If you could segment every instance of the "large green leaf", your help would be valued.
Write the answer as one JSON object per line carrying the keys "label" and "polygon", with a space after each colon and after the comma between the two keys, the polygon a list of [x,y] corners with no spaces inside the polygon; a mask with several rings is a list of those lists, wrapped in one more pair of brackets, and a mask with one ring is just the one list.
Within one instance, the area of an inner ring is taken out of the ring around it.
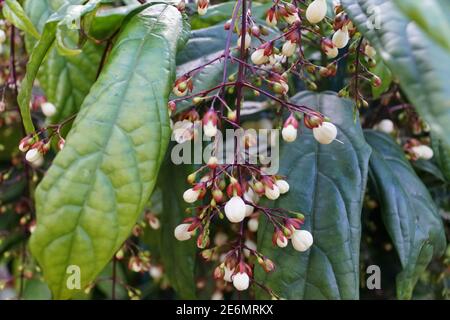
{"label": "large green leaf", "polygon": [[394,0],[395,4],[399,7],[402,12],[415,22],[432,38],[438,43],[450,51],[450,1],[434,0],[423,0],[419,1],[415,0]]}
{"label": "large green leaf", "polygon": [[173,165],[169,158],[162,167],[158,183],[162,192],[162,198],[163,208],[160,216],[161,222],[160,252],[165,271],[172,286],[180,297],[184,299],[196,299],[196,288],[194,278],[194,273],[196,253],[196,247],[195,240],[181,242],[175,239],[174,234],[175,227],[181,223],[186,216],[185,210],[188,206],[183,200],[183,193],[187,187],[185,179],[192,171],[191,166],[183,165]]}
{"label": "large green leaf", "polygon": [[[104,45],[98,45],[91,41],[87,41],[80,54],[73,56],[61,56],[55,47],[50,48],[48,54],[40,67],[38,77],[39,83],[46,95],[47,99],[55,105],[57,109],[56,114],[49,120],[53,123],[57,123],[78,112],[80,106],[95,81],[101,58],[104,49]],[[63,1],[33,1],[27,0],[25,3],[25,9],[38,29],[43,31],[45,23],[51,14],[57,10]],[[30,52],[33,48],[34,42],[27,37],[27,47]],[[70,3],[77,3],[77,1],[73,0]]]}
{"label": "large green leaf", "polygon": [[257,267],[256,278],[282,297],[289,299],[357,299],[359,295],[359,257],[362,201],[366,185],[370,147],[366,144],[359,122],[353,122],[353,106],[349,100],[342,99],[333,93],[318,93],[302,92],[291,98],[295,103],[311,107],[330,117],[338,128],[338,139],[344,143],[336,141],[329,145],[321,145],[316,142],[310,130],[303,127],[302,135],[293,143],[283,145],[280,152],[280,174],[286,175],[291,188],[289,192],[278,200],[274,206],[301,212],[305,214],[305,229],[310,230],[314,238],[314,245],[308,252],[299,253],[290,246],[283,249],[273,246],[272,241],[273,226],[264,219],[258,233],[258,250],[274,260],[277,268],[273,274],[266,274]]}
{"label": "large green leaf", "polygon": [[153,190],[158,172],[169,138],[167,100],[173,81],[176,51],[185,39],[184,25],[180,14],[175,7],[164,5],[156,5],[131,18],[122,30],[101,75],[86,98],[68,136],[65,148],[59,153],[36,191],[37,227],[31,238],[31,250],[41,266],[46,280],[56,299],[70,298],[78,290],[68,290],[66,268],[72,264],[81,267],[81,286],[85,286],[94,279],[125,240]]}
{"label": "large green leaf", "polygon": [[4,4],[3,10],[3,14],[7,20],[14,24],[18,28],[24,31],[32,36],[38,40],[41,36],[29,18],[20,4],[15,0],[6,0]]}
{"label": "large green leaf", "polygon": [[365,136],[373,151],[370,161],[370,177],[381,203],[382,216],[388,232],[391,237],[401,262],[403,270],[397,277],[397,294],[399,298],[411,298],[414,286],[421,274],[425,269],[433,256],[442,254],[446,245],[444,229],[436,207],[426,187],[417,176],[404,155],[403,151],[389,135],[375,131],[366,131]]}
{"label": "large green leaf", "polygon": [[407,19],[391,0],[342,0],[341,2],[347,12],[358,28],[377,50],[380,56],[398,79],[403,90],[425,120],[430,124],[431,128],[446,144],[450,146],[450,87],[449,75],[450,71],[450,53],[427,37],[417,24]]}

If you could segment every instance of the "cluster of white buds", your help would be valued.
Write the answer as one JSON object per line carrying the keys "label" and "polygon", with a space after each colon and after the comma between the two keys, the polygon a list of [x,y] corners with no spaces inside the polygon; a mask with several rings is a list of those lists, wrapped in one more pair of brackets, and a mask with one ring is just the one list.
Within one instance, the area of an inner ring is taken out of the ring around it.
{"label": "cluster of white buds", "polygon": [[46,143],[42,141],[35,142],[35,138],[31,136],[27,136],[23,138],[19,144],[19,150],[22,152],[26,152],[25,156],[25,160],[35,167],[39,167],[44,163],[44,159],[43,155],[49,151],[50,147],[50,142]]}
{"label": "cluster of white buds", "polygon": [[[316,140],[317,141],[322,144],[329,144],[336,139],[337,133],[337,129],[335,125],[330,122],[324,121],[318,117],[314,116],[309,116],[305,114],[304,119],[305,126],[313,131],[313,135]],[[283,140],[287,142],[291,142],[295,141],[297,137],[298,123],[297,119],[295,118],[294,114],[291,114],[284,123],[282,131],[282,136]]]}
{"label": "cluster of white buds", "polygon": [[288,244],[288,241],[291,240],[292,245],[295,250],[301,252],[307,251],[311,247],[313,243],[313,236],[309,231],[305,230],[300,230],[300,228],[303,223],[303,218],[289,218],[283,227],[283,230],[279,229],[274,232],[272,240],[273,244],[281,248],[285,248]]}
{"label": "cluster of white buds", "polygon": [[197,7],[197,11],[200,16],[201,14],[201,16],[206,14],[208,9],[209,4],[209,0],[196,0]]}

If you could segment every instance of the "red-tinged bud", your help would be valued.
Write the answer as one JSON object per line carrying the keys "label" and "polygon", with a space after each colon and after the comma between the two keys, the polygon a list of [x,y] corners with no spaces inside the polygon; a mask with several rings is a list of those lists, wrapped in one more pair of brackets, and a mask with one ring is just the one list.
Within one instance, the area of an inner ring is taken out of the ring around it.
{"label": "red-tinged bud", "polygon": [[205,114],[203,117],[202,121],[203,125],[203,129],[205,136],[210,137],[214,137],[217,133],[217,128],[218,118],[217,114],[214,109],[209,109]]}
{"label": "red-tinged bud", "polygon": [[173,101],[169,101],[168,104],[168,108],[171,113],[175,112],[176,110],[176,103]]}
{"label": "red-tinged bud", "polygon": [[263,194],[264,194],[265,190],[264,184],[260,181],[256,181],[258,182],[255,182],[253,186],[253,190],[260,195]]}
{"label": "red-tinged bud", "polygon": [[372,85],[375,87],[380,87],[382,83],[382,82],[381,78],[376,75],[374,75],[372,79]]}
{"label": "red-tinged bud", "polygon": [[272,26],[270,27],[274,27],[276,26],[278,21],[277,20],[275,7],[272,7],[267,11],[266,16],[266,21],[267,25]]}
{"label": "red-tinged bud", "polygon": [[199,15],[205,15],[207,11],[209,4],[209,0],[197,0],[197,10]]}
{"label": "red-tinged bud", "polygon": [[314,115],[310,115],[306,114],[304,116],[304,123],[307,128],[312,129],[317,127],[321,125],[323,121],[324,120],[319,117]]}
{"label": "red-tinged bud", "polygon": [[256,37],[259,37],[261,33],[260,30],[259,26],[255,25],[253,25],[251,29],[251,34]]}
{"label": "red-tinged bud", "polygon": [[224,27],[225,30],[230,30],[231,26],[231,20],[229,20],[225,22]]}
{"label": "red-tinged bud", "polygon": [[225,268],[224,264],[222,264],[218,266],[214,269],[214,271],[213,275],[214,279],[218,280],[223,279],[223,278],[225,274]]}
{"label": "red-tinged bud", "polygon": [[227,187],[227,195],[230,197],[237,196],[241,197],[242,195],[242,189],[240,185],[236,179],[232,178],[232,180]]}
{"label": "red-tinged bud", "polygon": [[272,260],[268,259],[269,258],[264,258],[264,262],[262,266],[265,271],[266,272],[268,273],[273,271],[275,269],[275,265]]}
{"label": "red-tinged bud", "polygon": [[215,189],[213,190],[212,191],[212,196],[214,200],[218,203],[221,203],[223,200],[223,192],[219,189]]}
{"label": "red-tinged bud", "polygon": [[180,12],[184,12],[186,7],[186,4],[184,0],[182,0],[178,3],[177,8]]}
{"label": "red-tinged bud", "polygon": [[217,168],[218,164],[218,160],[217,157],[213,156],[209,158],[207,165],[209,168],[213,170],[213,169]]}
{"label": "red-tinged bud", "polygon": [[205,258],[205,261],[210,261],[212,257],[213,253],[213,250],[211,249],[206,249],[202,251],[201,250],[201,255],[204,260]]}
{"label": "red-tinged bud", "polygon": [[209,246],[210,240],[209,236],[207,234],[203,233],[199,235],[197,239],[197,246],[199,249],[203,249]]}
{"label": "red-tinged bud", "polygon": [[200,119],[200,115],[199,114],[195,109],[191,109],[185,114],[184,118],[189,121],[194,122]]}
{"label": "red-tinged bud", "polygon": [[25,152],[28,151],[32,144],[34,140],[32,137],[26,136],[20,141],[19,145],[19,149],[21,152]]}
{"label": "red-tinged bud", "polygon": [[61,137],[58,142],[57,146],[60,151],[63,150],[63,149],[65,145],[65,139]]}
{"label": "red-tinged bud", "polygon": [[193,83],[191,78],[186,75],[184,75],[176,80],[174,84],[173,91],[175,95],[180,97],[184,96],[193,89]]}

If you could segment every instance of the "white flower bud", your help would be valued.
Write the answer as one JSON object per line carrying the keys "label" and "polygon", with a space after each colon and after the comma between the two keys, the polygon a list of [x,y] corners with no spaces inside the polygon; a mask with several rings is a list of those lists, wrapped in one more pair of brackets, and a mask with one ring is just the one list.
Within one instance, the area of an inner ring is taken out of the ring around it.
{"label": "white flower bud", "polygon": [[151,218],[153,219],[149,219],[149,223],[150,227],[154,230],[158,230],[160,227],[160,220],[156,217]]}
{"label": "white flower bud", "polygon": [[291,124],[289,124],[289,125],[283,128],[282,131],[282,137],[284,141],[288,142],[292,142],[296,140],[297,136],[297,129]]}
{"label": "white flower bud", "polygon": [[337,134],[337,129],[334,124],[333,124],[329,122],[324,122],[319,126],[313,129],[313,133],[314,137],[319,143],[324,144],[329,144],[336,138]]}
{"label": "white flower bud", "polygon": [[300,19],[297,13],[292,13],[294,14],[290,14],[286,16],[283,16],[284,20],[289,24],[292,24],[298,21],[300,21]]}
{"label": "white flower bud", "polygon": [[290,187],[287,181],[280,179],[281,180],[276,180],[276,184],[279,189],[280,193],[280,194],[284,194],[288,192]]}
{"label": "white flower bud", "polygon": [[248,224],[248,229],[252,232],[257,232],[259,225],[259,223],[258,218],[251,218],[253,219],[249,219]]}
{"label": "white flower bud", "polygon": [[374,58],[376,54],[376,50],[371,46],[370,45],[366,45],[365,49],[365,53],[368,57],[373,59]]}
{"label": "white flower bud", "polygon": [[197,9],[198,14],[201,16],[205,15],[207,13],[208,7],[203,7],[205,8],[199,7]]}
{"label": "white flower bud", "polygon": [[6,35],[4,31],[2,30],[0,30],[0,44],[4,43],[6,40]]}
{"label": "white flower bud", "polygon": [[303,252],[307,250],[311,247],[313,243],[313,239],[312,235],[309,231],[303,230],[295,230],[292,235],[291,240],[293,246],[295,250],[302,252]]}
{"label": "white flower bud", "polygon": [[241,197],[237,196],[233,196],[225,205],[225,214],[230,222],[235,223],[241,222],[245,217],[246,211],[245,203],[244,202]]}
{"label": "white flower bud", "polygon": [[265,189],[265,194],[267,198],[271,200],[275,200],[279,198],[280,194],[280,191],[277,185],[273,184],[271,189],[269,186],[266,186]]}
{"label": "white flower bud", "polygon": [[348,43],[350,39],[347,26],[345,26],[338,30],[333,34],[332,41],[335,46],[339,49],[341,49],[345,47]]}
{"label": "white flower bud", "polygon": [[306,17],[309,22],[313,24],[317,24],[325,18],[327,11],[327,5],[326,0],[314,0],[308,7],[306,11]]}
{"label": "white flower bud", "polygon": [[257,246],[255,242],[249,239],[247,239],[244,244],[248,248],[244,248],[244,254],[247,258],[250,257],[251,252],[249,251],[252,250],[257,251]]}
{"label": "white flower bud", "polygon": [[28,150],[25,156],[25,158],[28,162],[33,163],[38,163],[43,157],[41,153],[37,148],[33,148],[33,149]]}
{"label": "white flower bud", "polygon": [[198,200],[198,198],[200,194],[200,190],[194,190],[192,187],[184,192],[183,197],[184,201],[188,203],[193,203]]}
{"label": "white flower bud", "polygon": [[190,239],[192,235],[188,230],[191,224],[185,223],[177,226],[174,231],[174,235],[177,240],[181,241],[185,241]]}
{"label": "white flower bud", "polygon": [[149,273],[152,278],[156,280],[160,279],[163,275],[163,271],[161,267],[159,266],[151,266],[149,270]]}
{"label": "white flower bud", "polygon": [[205,136],[209,137],[213,137],[216,136],[217,132],[217,125],[214,124],[213,121],[208,121],[206,125],[203,126],[203,129]]}
{"label": "white flower bud", "polygon": [[392,121],[388,119],[383,119],[383,120],[379,122],[376,126],[376,129],[380,131],[385,133],[390,134],[394,131],[394,125]]}
{"label": "white flower bud", "polygon": [[415,146],[411,148],[412,151],[418,158],[426,160],[430,160],[434,155],[434,154],[433,150],[429,147],[425,145],[421,145],[419,146]]}
{"label": "white flower bud", "polygon": [[47,117],[49,117],[53,116],[56,112],[56,108],[53,104],[49,102],[44,102],[46,103],[42,103],[41,106],[42,113]]}
{"label": "white flower bud", "polygon": [[224,277],[223,279],[227,282],[232,282],[232,278],[233,276],[234,270],[231,269],[226,266],[224,268]]}
{"label": "white flower bud", "polygon": [[[249,202],[255,202],[255,194],[251,188],[245,192],[243,196],[244,200],[248,201]],[[245,215],[246,217],[250,216],[254,211],[254,207],[252,205],[246,204],[245,205],[246,210]]]}
{"label": "white flower bud", "polygon": [[248,275],[247,274],[243,272],[239,272],[233,276],[233,284],[235,288],[239,291],[247,290],[249,286],[250,279]]}
{"label": "white flower bud", "polygon": [[335,46],[331,47],[333,48],[328,48],[325,50],[325,54],[326,54],[328,58],[333,59],[337,57],[339,53],[339,51],[337,47]]}
{"label": "white flower bud", "polygon": [[287,238],[283,236],[284,237],[278,237],[276,241],[278,247],[282,248],[286,247],[288,243],[288,239]]}
{"label": "white flower bud", "polygon": [[[250,47],[251,41],[251,36],[247,33],[246,32],[245,41],[245,49],[248,49]],[[237,42],[237,47],[240,48],[242,39],[242,36],[239,36]]]}
{"label": "white flower bud", "polygon": [[266,22],[268,26],[272,27],[276,27],[277,23],[277,19],[275,14],[273,14],[272,17],[272,19],[269,18],[271,18],[268,14],[266,17]]}
{"label": "white flower bud", "polygon": [[287,57],[289,57],[293,55],[296,49],[296,43],[289,40],[285,42],[282,47],[282,54]]}
{"label": "white flower bud", "polygon": [[265,63],[269,61],[269,57],[265,56],[264,52],[266,51],[263,49],[257,49],[256,52],[255,50],[251,56],[251,58],[252,62],[256,65],[260,65]]}

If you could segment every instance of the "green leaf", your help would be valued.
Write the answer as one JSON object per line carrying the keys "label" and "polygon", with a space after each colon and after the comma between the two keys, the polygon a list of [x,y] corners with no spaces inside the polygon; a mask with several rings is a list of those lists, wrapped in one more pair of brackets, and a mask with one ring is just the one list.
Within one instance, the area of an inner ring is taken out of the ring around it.
{"label": "green leaf", "polygon": [[342,0],[341,3],[348,14],[358,28],[376,49],[378,53],[392,72],[398,78],[402,88],[419,113],[429,124],[432,130],[450,146],[450,85],[447,77],[450,73],[450,52],[439,46],[429,39],[416,23],[408,20],[390,0]]}
{"label": "green leaf", "polygon": [[393,242],[404,270],[397,277],[397,296],[402,299],[410,299],[415,285],[421,273],[425,270],[433,255],[441,255],[446,247],[445,232],[437,209],[427,189],[418,177],[405,157],[404,153],[391,137],[383,133],[372,131],[366,131],[365,136],[373,151],[370,161],[370,177],[380,201],[382,217],[388,232]]}
{"label": "green leaf", "polygon": [[170,134],[167,102],[174,75],[175,55],[184,38],[182,17],[175,7],[164,5],[155,5],[130,19],[120,34],[101,75],[86,98],[68,136],[65,147],[57,156],[36,191],[37,227],[31,238],[30,247],[43,270],[44,276],[56,299],[70,298],[77,290],[68,290],[66,268],[72,264],[81,267],[81,288],[93,281],[126,239],[154,188],[158,171],[166,149]]}
{"label": "green leaf", "polygon": [[446,181],[450,182],[450,147],[444,143],[441,139],[434,135],[432,135],[432,145],[434,152],[434,158],[446,180]]}
{"label": "green leaf", "polygon": [[399,9],[407,16],[422,28],[428,35],[450,52],[450,39],[448,35],[450,34],[450,4],[448,1],[426,0],[419,1],[415,0],[394,0],[394,2]]}
{"label": "green leaf", "polygon": [[302,134],[295,142],[282,145],[280,152],[280,175],[286,175],[291,188],[289,192],[277,201],[274,206],[301,212],[305,215],[304,229],[308,230],[313,234],[314,244],[309,251],[302,253],[295,251],[290,245],[283,249],[273,246],[272,241],[273,227],[264,218],[258,232],[258,250],[274,261],[277,267],[273,273],[267,274],[259,268],[255,268],[257,280],[272,289],[283,298],[292,299],[357,299],[359,295],[359,257],[362,201],[366,185],[370,148],[365,142],[359,122],[354,122],[352,101],[340,98],[334,93],[321,93],[302,92],[291,98],[295,103],[313,108],[328,116],[338,128],[338,139],[344,143],[336,141],[329,145],[319,145],[313,137],[311,130],[301,127]]}
{"label": "green leaf", "polygon": [[181,242],[175,239],[174,234],[175,227],[181,223],[186,216],[185,209],[188,207],[182,199],[183,193],[187,187],[184,179],[192,172],[191,167],[182,165],[177,166],[171,163],[169,158],[162,167],[159,179],[159,183],[162,193],[163,210],[160,216],[161,222],[160,254],[165,268],[165,272],[173,288],[182,299],[196,299],[194,271],[196,255],[196,245],[193,239]]}
{"label": "green leaf", "polygon": [[6,19],[11,23],[17,27],[17,28],[26,32],[37,39],[41,38],[39,33],[29,18],[20,4],[15,0],[5,0],[3,10],[3,14]]}

